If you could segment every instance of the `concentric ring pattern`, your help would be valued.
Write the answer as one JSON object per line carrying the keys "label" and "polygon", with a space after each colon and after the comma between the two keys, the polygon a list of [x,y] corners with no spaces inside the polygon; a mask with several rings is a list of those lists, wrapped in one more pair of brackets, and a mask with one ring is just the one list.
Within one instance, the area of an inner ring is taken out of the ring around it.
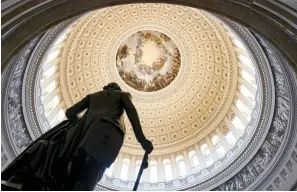
{"label": "concentric ring pattern", "polygon": [[[79,21],[66,41],[62,54],[60,64],[60,82],[63,98],[67,107],[69,107],[80,100],[87,94],[101,90],[103,86],[110,82],[115,81],[126,91],[130,92],[138,111],[145,134],[155,145],[154,154],[166,154],[195,143],[214,130],[223,119],[232,105],[237,85],[238,75],[235,51],[225,29],[205,12],[187,7],[164,4],[133,4],[110,7],[92,12]],[[116,65],[118,50],[122,42],[137,31],[157,31],[167,36],[175,43],[180,53],[180,68],[175,80],[163,89],[152,92],[146,92],[137,90],[128,85],[119,75]],[[123,151],[128,153],[132,149],[134,154],[143,154],[141,149],[135,138],[130,124],[126,118],[127,133]]]}

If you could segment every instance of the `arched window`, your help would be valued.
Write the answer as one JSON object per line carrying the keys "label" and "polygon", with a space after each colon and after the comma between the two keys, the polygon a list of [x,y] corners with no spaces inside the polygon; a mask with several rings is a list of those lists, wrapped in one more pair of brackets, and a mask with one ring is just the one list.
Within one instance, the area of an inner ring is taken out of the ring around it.
{"label": "arched window", "polygon": [[169,181],[172,180],[172,173],[171,164],[170,160],[167,159],[163,161],[164,169],[165,177],[165,181]]}
{"label": "arched window", "polygon": [[199,161],[195,151],[191,151],[189,154],[189,157],[192,163],[194,168],[197,169],[199,169]]}
{"label": "arched window", "polygon": [[55,96],[49,103],[45,105],[45,115],[48,115],[59,103],[59,97],[57,96]]}
{"label": "arched window", "polygon": [[191,159],[194,167],[199,167],[199,161],[197,155],[193,155]]}
{"label": "arched window", "polygon": [[205,159],[206,166],[209,166],[213,164],[213,159],[211,158],[210,151],[207,145],[205,144],[204,143],[201,147],[201,149],[203,156]]}
{"label": "arched window", "polygon": [[253,68],[253,65],[250,59],[247,57],[243,55],[240,55],[239,58],[240,61],[245,65]]}
{"label": "arched window", "polygon": [[45,88],[43,92],[42,99],[44,99],[44,97],[45,97],[50,93],[55,90],[56,86],[56,82],[54,81],[50,82],[52,83],[48,83],[50,84],[46,87]]}
{"label": "arched window", "polygon": [[243,124],[237,116],[236,115],[232,121],[232,123],[237,130],[242,134],[243,134],[245,127]]}
{"label": "arched window", "polygon": [[243,113],[246,118],[250,119],[251,115],[251,111],[245,106],[247,105],[244,105],[242,101],[238,100],[236,102],[236,107]]}
{"label": "arched window", "polygon": [[243,78],[249,83],[254,86],[255,86],[255,77],[251,75],[249,74],[251,73],[249,73],[244,70],[242,70],[241,73]]}
{"label": "arched window", "polygon": [[187,175],[186,166],[182,156],[178,156],[176,159],[176,160],[178,164],[179,172],[181,177],[183,177]]}
{"label": "arched window", "polygon": [[242,94],[243,95],[251,102],[254,104],[254,95],[247,89],[246,85],[242,84],[240,88],[240,91]]}
{"label": "arched window", "polygon": [[56,51],[52,51],[47,57],[45,64],[50,62],[51,61],[52,61],[58,57],[60,52],[59,50],[54,50]]}
{"label": "arched window", "polygon": [[180,177],[181,176],[183,177],[187,175],[186,168],[184,160],[180,160],[178,163],[180,173]]}
{"label": "arched window", "polygon": [[225,154],[225,150],[220,141],[218,136],[216,135],[214,135],[211,140],[212,140],[212,142],[216,149],[217,155],[218,153],[219,158],[223,157]]}
{"label": "arched window", "polygon": [[226,138],[228,142],[231,146],[234,146],[236,144],[236,140],[232,133],[230,132],[228,132],[226,136]]}
{"label": "arched window", "polygon": [[209,154],[210,156],[210,151],[207,145],[205,144],[204,143],[201,147],[201,150],[204,157],[208,156]]}
{"label": "arched window", "polygon": [[150,182],[154,183],[158,181],[158,175],[157,162],[155,161],[151,161],[150,164]]}
{"label": "arched window", "polygon": [[243,45],[240,41],[241,40],[239,40],[234,37],[233,41],[236,46],[244,50],[245,50],[244,46]]}
{"label": "arched window", "polygon": [[[140,169],[141,163],[141,162],[139,159],[137,162],[136,160],[135,174],[135,180],[136,180]],[[141,184],[142,181],[142,177],[141,175],[140,182]]]}
{"label": "arched window", "polygon": [[41,83],[43,83],[45,80],[46,79],[51,76],[54,75],[55,71],[56,73],[56,65],[49,65],[51,66],[47,67],[49,69],[46,69],[42,75]]}
{"label": "arched window", "polygon": [[62,109],[60,109],[60,110],[54,118],[50,123],[53,127],[55,125],[60,122],[61,122],[61,120],[65,119],[65,111]]}
{"label": "arched window", "polygon": [[219,142],[219,137],[216,135],[214,135],[211,139],[214,146],[216,146],[220,141]]}
{"label": "arched window", "polygon": [[130,163],[130,160],[126,158],[124,159],[123,160],[121,171],[120,177],[121,179],[126,181],[128,179],[128,175]]}

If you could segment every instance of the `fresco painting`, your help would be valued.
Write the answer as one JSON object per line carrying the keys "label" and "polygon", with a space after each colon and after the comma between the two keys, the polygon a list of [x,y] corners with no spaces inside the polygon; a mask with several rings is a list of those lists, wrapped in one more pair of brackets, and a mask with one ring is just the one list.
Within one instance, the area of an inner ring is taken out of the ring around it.
{"label": "fresco painting", "polygon": [[176,77],[179,71],[181,58],[178,48],[171,38],[164,34],[156,31],[140,31],[131,35],[122,43],[117,52],[116,59],[116,64],[119,74],[126,84],[137,90],[147,92],[152,92],[160,90],[164,88],[170,84]]}

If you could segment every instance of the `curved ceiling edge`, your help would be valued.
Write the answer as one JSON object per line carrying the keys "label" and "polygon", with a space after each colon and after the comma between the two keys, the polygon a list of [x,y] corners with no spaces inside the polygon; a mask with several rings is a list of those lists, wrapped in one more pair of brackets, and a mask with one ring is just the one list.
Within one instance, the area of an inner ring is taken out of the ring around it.
{"label": "curved ceiling edge", "polygon": [[[297,107],[294,97],[296,96],[296,90],[297,82],[292,70],[289,65],[285,60],[280,58],[276,50],[269,44],[256,35],[257,38],[269,60],[273,74],[276,88],[276,107],[273,119],[273,122],[269,130],[269,132],[263,144],[257,153],[249,163],[248,165],[244,167],[241,171],[215,190],[290,190],[294,182],[288,177],[293,174],[296,169],[297,158],[296,149],[296,137],[297,131],[296,124],[297,118],[294,119]],[[286,187],[284,187],[285,180],[290,181]],[[294,175],[293,178],[297,178]]]}
{"label": "curved ceiling edge", "polygon": [[[284,111],[289,109],[290,113],[287,118],[288,130],[285,130],[285,134],[283,136],[279,130],[278,132],[278,137],[282,139],[282,141],[279,152],[274,156],[279,157],[273,164],[270,169],[264,177],[254,186],[249,189],[254,190],[267,190],[273,186],[274,186],[274,190],[291,190],[292,184],[296,183],[297,179],[297,169],[296,171],[297,166],[292,165],[297,163],[297,144],[296,146],[297,140],[296,138],[297,134],[297,118],[295,118],[297,115],[297,104],[296,99],[297,77],[290,65],[288,59],[280,54],[276,47],[269,43],[264,38],[257,34],[255,36],[265,52],[271,64],[277,90],[276,91],[278,96],[277,101],[279,104],[277,111],[276,111],[279,115],[280,121],[276,121],[279,119],[274,119],[274,124],[272,128],[279,129],[282,125],[276,123],[281,121],[282,123],[286,122],[285,119],[286,114]],[[276,139],[277,137],[270,132],[270,137]],[[282,189],[280,183],[283,183],[283,186],[286,186],[286,189]],[[289,101],[289,103],[283,102],[283,100]],[[285,89],[286,85],[290,88]],[[286,90],[287,95],[283,94]],[[282,73],[286,75],[281,76]],[[265,186],[269,186],[268,188]]]}
{"label": "curved ceiling edge", "polygon": [[[3,25],[13,24],[14,28],[8,27],[3,29],[3,31],[7,32],[2,41],[2,55],[7,56],[2,58],[2,67],[5,67],[10,57],[30,40],[39,33],[49,29],[54,25],[73,16],[92,10],[108,6],[119,4],[132,3],[131,1],[124,0],[118,1],[110,1],[106,2],[91,0],[87,2],[78,0],[70,2],[59,1],[44,3],[42,6],[40,2],[27,1],[31,6],[30,12],[22,8],[12,9],[18,6],[12,6],[10,10],[5,13],[7,14],[1,16],[4,20]],[[254,1],[243,1],[239,0],[235,1],[218,1],[213,0],[203,1],[192,1],[194,0],[182,1],[175,0],[167,3],[181,4],[204,9],[224,15],[225,15],[266,36],[280,48],[295,64],[296,69],[297,57],[294,51],[297,47],[296,39],[293,31],[292,30],[297,28],[292,25],[291,30],[280,23],[290,24],[280,17],[273,15],[279,20],[284,22],[277,22],[268,15],[275,11],[275,4],[284,14],[289,14],[289,11],[280,6],[281,3],[275,2],[273,7],[272,3],[266,2],[266,8],[264,11],[261,7],[262,3],[260,2],[255,3]],[[38,14],[32,14],[32,12],[36,12],[38,7]],[[144,2],[141,0],[135,0],[134,2]],[[18,20],[14,20],[14,17],[19,17]],[[294,17],[288,17],[290,20],[294,19]],[[24,10],[28,13],[23,14]],[[32,25],[32,21],[34,21],[34,25]],[[282,37],[278,35],[282,33]],[[154,1],[157,2],[164,2],[162,1]],[[13,31],[8,30],[13,28]]]}
{"label": "curved ceiling edge", "polygon": [[43,114],[44,112],[42,105],[40,94],[41,94],[40,88],[38,85],[39,82],[35,82],[38,75],[39,75],[40,71],[39,69],[43,59],[53,42],[56,38],[60,34],[78,18],[74,18],[60,24],[47,32],[43,39],[42,38],[39,44],[36,48],[34,53],[30,59],[26,73],[24,77],[23,93],[23,100],[25,119],[28,127],[30,127],[31,137],[35,139],[40,136],[43,132],[49,128],[50,126],[45,118]]}

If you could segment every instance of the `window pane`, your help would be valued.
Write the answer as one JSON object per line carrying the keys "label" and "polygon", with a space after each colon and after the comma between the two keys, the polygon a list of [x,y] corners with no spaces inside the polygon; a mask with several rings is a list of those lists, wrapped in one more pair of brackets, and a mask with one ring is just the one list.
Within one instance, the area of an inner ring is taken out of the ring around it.
{"label": "window pane", "polygon": [[207,148],[204,153],[205,153],[205,156],[210,155],[210,150]]}
{"label": "window pane", "polygon": [[245,56],[241,55],[240,54],[239,58],[241,62],[247,66],[253,67],[253,65],[250,59]]}
{"label": "window pane", "polygon": [[235,45],[244,50],[245,50],[244,46],[242,44],[239,40],[234,38],[233,40]]}
{"label": "window pane", "polygon": [[157,182],[158,179],[157,166],[151,166],[150,169],[150,182],[153,182],[151,183]]}
{"label": "window pane", "polygon": [[171,165],[170,164],[166,164],[164,167],[165,173],[165,180],[168,181],[172,180],[172,174]]}
{"label": "window pane", "polygon": [[247,108],[245,104],[243,104],[243,102],[239,100],[238,101],[237,99],[236,106],[247,118],[250,118],[251,115],[251,111]]}
{"label": "window pane", "polygon": [[49,69],[43,72],[42,77],[43,80],[51,76],[55,73],[56,69],[56,66],[53,64]]}
{"label": "window pane", "polygon": [[187,175],[185,163],[182,159],[180,162],[179,160],[178,167],[179,165],[180,176],[186,176]]}
{"label": "window pane", "polygon": [[237,128],[242,134],[244,131],[245,127],[244,126],[237,116],[236,115],[232,121],[232,123],[236,129]]}
{"label": "window pane", "polygon": [[248,99],[253,103],[254,103],[254,95],[247,89],[245,85],[242,84],[240,88],[240,92]]}
{"label": "window pane", "polygon": [[44,90],[44,92],[42,96],[44,97],[50,93],[51,92],[55,90],[56,86],[56,82],[54,81],[50,83]]}
{"label": "window pane", "polygon": [[200,166],[199,165],[199,161],[197,156],[195,154],[192,158],[192,162],[194,167]]}
{"label": "window pane", "polygon": [[205,150],[206,148],[207,150],[207,145],[205,144],[204,143],[201,147],[201,151],[204,152]]}
{"label": "window pane", "polygon": [[129,167],[128,164],[124,163],[123,163],[121,171],[120,179],[121,177],[121,179],[126,181],[128,176],[128,171]]}
{"label": "window pane", "polygon": [[203,157],[208,156],[210,153],[210,151],[207,145],[205,144],[204,143],[201,147],[201,152],[202,150]]}
{"label": "window pane", "polygon": [[58,96],[55,96],[45,107],[45,115],[48,115],[53,109],[55,107],[59,104],[59,100]]}
{"label": "window pane", "polygon": [[217,150],[217,151],[219,158],[223,157],[225,154],[225,150],[222,145],[220,145]]}
{"label": "window pane", "polygon": [[255,78],[248,73],[244,70],[242,70],[242,78],[244,79],[248,82],[253,85],[255,84]]}
{"label": "window pane", "polygon": [[236,140],[232,133],[231,132],[228,132],[227,136],[226,134],[226,138],[228,142],[231,146],[234,146],[236,142]]}
{"label": "window pane", "polygon": [[216,135],[212,137],[212,141],[213,145],[217,145],[217,144],[219,141],[219,137]]}
{"label": "window pane", "polygon": [[59,50],[57,50],[55,51],[50,53],[47,58],[45,63],[47,63],[55,59],[56,59],[59,54]]}

